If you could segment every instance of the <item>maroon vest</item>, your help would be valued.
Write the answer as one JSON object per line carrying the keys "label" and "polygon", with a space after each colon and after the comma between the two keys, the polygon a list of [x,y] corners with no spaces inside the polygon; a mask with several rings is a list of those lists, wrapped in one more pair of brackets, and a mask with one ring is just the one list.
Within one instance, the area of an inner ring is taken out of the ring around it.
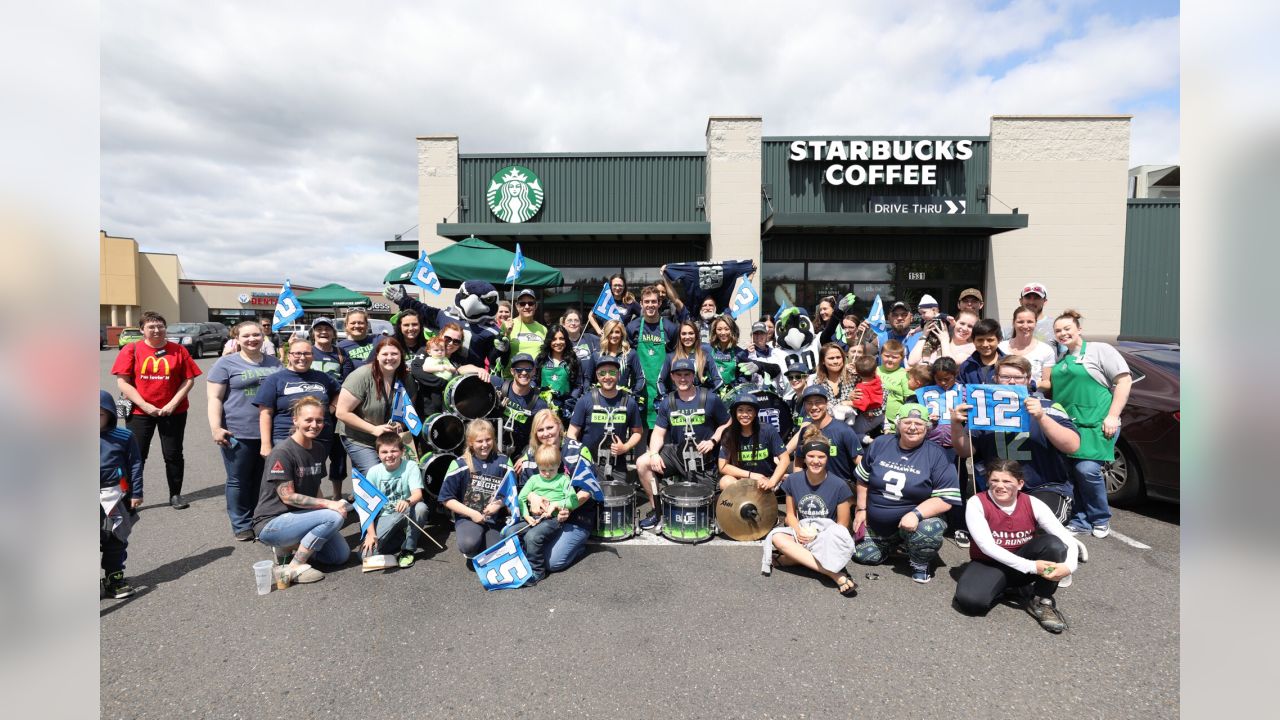
{"label": "maroon vest", "polygon": [[[1030,496],[1023,493],[1019,494],[1015,508],[1011,514],[1007,514],[990,498],[989,493],[984,491],[978,495],[984,511],[984,515],[994,540],[997,545],[1013,553],[1032,539],[1037,528]],[[975,542],[969,546],[971,560],[983,560],[995,563],[983,553]]]}

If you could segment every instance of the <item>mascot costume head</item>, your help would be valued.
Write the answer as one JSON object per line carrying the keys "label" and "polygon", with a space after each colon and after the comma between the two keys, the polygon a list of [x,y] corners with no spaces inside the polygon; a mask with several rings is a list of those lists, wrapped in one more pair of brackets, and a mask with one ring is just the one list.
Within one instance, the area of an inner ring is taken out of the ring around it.
{"label": "mascot costume head", "polygon": [[462,283],[457,292],[454,301],[454,307],[450,309],[451,313],[456,315],[465,320],[475,323],[492,320],[497,314],[499,307],[499,293],[490,282],[477,280],[469,280]]}
{"label": "mascot costume head", "polygon": [[820,340],[815,331],[812,320],[802,308],[790,307],[782,312],[775,321],[775,334],[776,346],[789,358],[794,356],[799,358],[812,373],[817,368]]}

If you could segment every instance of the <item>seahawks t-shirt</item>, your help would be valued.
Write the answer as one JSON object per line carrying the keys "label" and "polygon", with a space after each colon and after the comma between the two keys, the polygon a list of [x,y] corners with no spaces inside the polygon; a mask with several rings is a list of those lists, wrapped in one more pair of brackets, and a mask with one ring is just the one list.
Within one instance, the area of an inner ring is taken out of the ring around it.
{"label": "seahawks t-shirt", "polygon": [[[1074,463],[1054,447],[1038,422],[1032,421],[1029,432],[1007,433],[988,431],[971,431],[975,460],[975,467],[981,487],[985,487],[987,474],[985,465],[996,458],[1016,460],[1022,465],[1025,481],[1025,493],[1047,490],[1066,497],[1073,497],[1073,481],[1069,463]],[[1076,430],[1076,426],[1069,416],[1060,409],[1046,406],[1045,413],[1060,426]]]}
{"label": "seahawks t-shirt", "polygon": [[[341,388],[339,382],[324,372],[312,369],[301,373],[285,369],[263,379],[253,400],[254,406],[271,408],[274,412],[272,427],[272,443],[280,442],[293,432],[292,407],[302,397],[314,397],[326,408],[336,399]],[[334,429],[334,419],[327,415],[325,423],[318,440],[326,443],[331,441]]]}
{"label": "seahawks t-shirt", "polygon": [[289,437],[275,447],[264,463],[264,472],[261,483],[258,503],[253,517],[253,531],[260,536],[265,525],[274,518],[292,512],[308,512],[314,509],[289,507],[277,495],[278,488],[285,482],[292,482],[295,493],[317,498],[322,480],[325,476],[325,450],[317,443],[308,450]]}
{"label": "seahawks t-shirt", "polygon": [[789,474],[781,485],[783,492],[792,499],[800,519],[823,518],[836,520],[837,506],[855,496],[844,479],[835,477],[828,472],[822,483],[816,487],[810,484],[806,476],[806,472],[802,470]]}
{"label": "seahawks t-shirt", "polygon": [[[675,391],[658,403],[656,423],[655,427],[666,429],[666,444],[679,446],[684,443],[686,434],[691,432],[696,442],[700,442],[710,439],[717,429],[728,420],[728,413],[724,404],[715,393],[700,388],[695,390],[694,397],[688,401],[681,399]],[[701,395],[703,402],[698,402]]]}
{"label": "seahawks t-shirt", "polygon": [[[728,428],[720,446],[719,457],[734,466],[749,472],[761,473],[767,476],[772,474],[776,467],[775,458],[783,454],[785,448],[777,431],[768,422],[759,425],[759,431],[748,437],[742,437],[737,426]],[[739,439],[739,447],[736,457],[729,457],[724,439],[730,433],[735,433]]]}
{"label": "seahawks t-shirt", "polygon": [[635,401],[628,394],[619,391],[612,400],[597,390],[585,392],[578,400],[570,424],[581,429],[581,443],[589,448],[597,449],[604,438],[606,426],[612,425],[612,432],[620,442],[625,442],[630,434],[630,428],[642,426],[642,421]]}
{"label": "seahawks t-shirt", "polygon": [[884,435],[877,438],[868,446],[856,471],[858,480],[868,485],[867,504],[867,525],[878,534],[883,535],[894,532],[903,516],[928,498],[937,497],[954,506],[961,506],[961,499],[956,468],[948,460],[945,451],[934,443],[926,441],[917,447],[909,450],[901,448],[898,435]]}
{"label": "seahawks t-shirt", "polygon": [[[848,481],[854,478],[854,463],[861,450],[861,444],[858,435],[846,423],[830,419],[826,427],[821,428],[821,433],[831,441],[827,469],[828,473]],[[797,433],[800,438],[804,438],[804,430],[810,423],[805,423]],[[798,441],[798,446],[802,446],[804,442]]]}
{"label": "seahawks t-shirt", "polygon": [[510,468],[507,456],[495,453],[488,461],[473,457],[472,462],[475,469],[471,470],[463,457],[453,461],[443,481],[438,500],[442,506],[449,500],[457,500],[471,509],[481,513],[497,491]]}

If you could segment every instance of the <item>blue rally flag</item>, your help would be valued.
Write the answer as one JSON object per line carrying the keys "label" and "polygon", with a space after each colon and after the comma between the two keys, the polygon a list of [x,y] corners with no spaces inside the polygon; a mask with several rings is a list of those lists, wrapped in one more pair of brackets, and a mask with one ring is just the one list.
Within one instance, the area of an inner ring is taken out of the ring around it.
{"label": "blue rally flag", "polygon": [[775,312],[773,317],[776,323],[777,322],[785,310],[791,306],[784,300],[779,307]]}
{"label": "blue rally flag", "polygon": [[360,520],[360,533],[363,537],[369,525],[388,502],[388,498],[379,490],[375,484],[367,479],[360,471],[353,468],[353,486],[354,504]]}
{"label": "blue rally flag", "polygon": [[887,333],[887,326],[881,298],[879,294],[877,294],[866,319],[872,330],[879,334]]}
{"label": "blue rally flag", "polygon": [[613,296],[607,283],[603,287],[601,293],[592,309],[592,314],[606,321],[614,320],[621,321],[622,313]]}
{"label": "blue rally flag", "polygon": [[277,300],[273,316],[272,331],[278,331],[282,327],[303,315],[303,311],[295,293],[291,289],[290,281],[286,279]]}
{"label": "blue rally flag", "polygon": [[950,390],[943,391],[940,386],[934,385],[920,387],[916,391],[916,399],[929,410],[939,425],[951,424],[951,412],[954,407],[965,402],[965,386],[956,383]]}
{"label": "blue rally flag", "polygon": [[592,499],[598,502],[603,502],[604,498],[602,489],[595,474],[593,467],[585,458],[580,457],[571,479],[571,485],[575,488],[585,490],[590,493]]}
{"label": "blue rally flag", "polygon": [[971,405],[967,420],[972,431],[987,430],[997,432],[1029,432],[1031,420],[1023,402],[1028,394],[1025,386],[1017,385],[1002,385],[972,384],[966,386],[966,402]]}
{"label": "blue rally flag", "polygon": [[442,291],[442,286],[425,250],[422,250],[411,277],[411,282],[435,295],[440,295]]}
{"label": "blue rally flag", "polygon": [[522,548],[518,535],[513,535],[498,542],[475,557],[473,561],[476,573],[485,589],[489,591],[520,588],[534,575]]}
{"label": "blue rally flag", "polygon": [[731,315],[735,320],[759,302],[760,297],[749,279],[745,275],[740,277],[729,306]]}
{"label": "blue rally flag", "polygon": [[501,501],[510,514],[506,525],[510,525],[522,518],[516,485],[516,479],[514,470],[508,469],[504,479],[495,493],[495,498]]}
{"label": "blue rally flag", "polygon": [[525,263],[520,244],[517,243],[514,257],[506,278],[506,284],[514,283],[519,277],[524,269]]}
{"label": "blue rally flag", "polygon": [[394,385],[391,421],[403,424],[415,438],[421,433],[423,425],[412,403],[406,390],[401,382],[397,380]]}

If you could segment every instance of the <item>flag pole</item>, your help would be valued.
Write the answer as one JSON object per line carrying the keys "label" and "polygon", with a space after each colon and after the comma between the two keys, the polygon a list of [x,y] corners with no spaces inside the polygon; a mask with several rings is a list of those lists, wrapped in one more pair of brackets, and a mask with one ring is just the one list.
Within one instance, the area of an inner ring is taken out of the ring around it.
{"label": "flag pole", "polygon": [[408,522],[418,528],[422,534],[430,540],[442,551],[446,548],[433,538],[426,529],[419,525],[407,514],[404,517]]}

